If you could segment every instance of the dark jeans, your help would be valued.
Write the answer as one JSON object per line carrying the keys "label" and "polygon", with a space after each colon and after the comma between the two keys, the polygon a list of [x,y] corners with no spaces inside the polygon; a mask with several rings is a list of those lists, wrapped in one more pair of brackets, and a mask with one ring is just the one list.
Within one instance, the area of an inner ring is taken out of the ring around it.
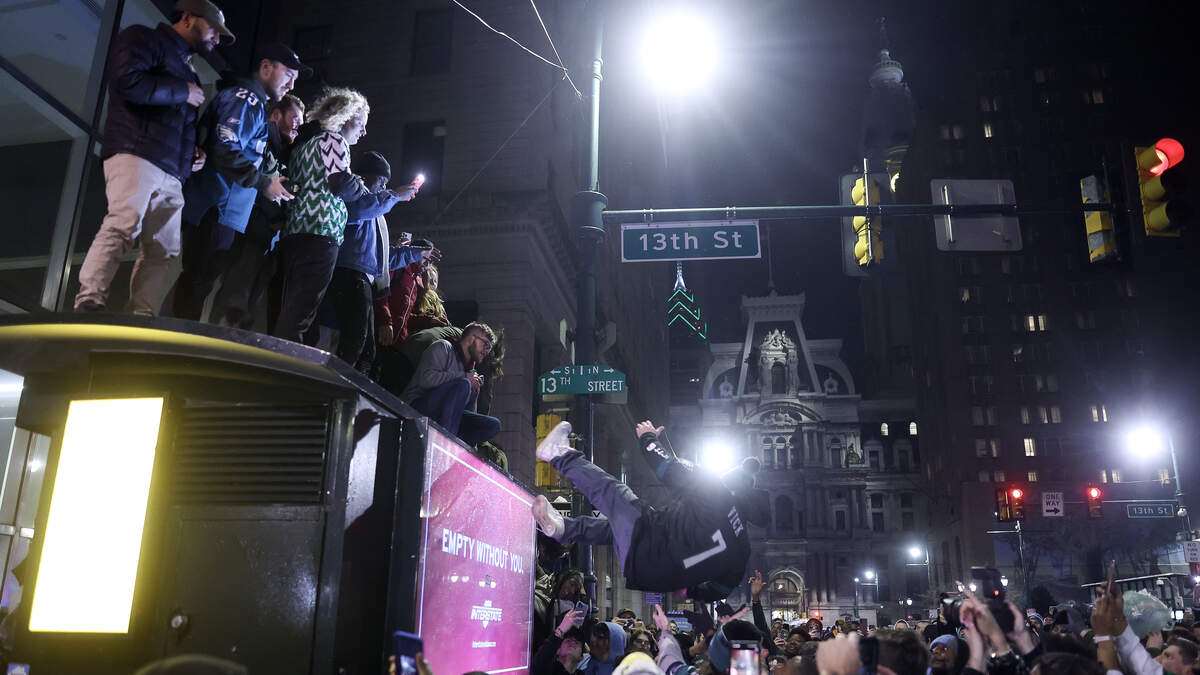
{"label": "dark jeans", "polygon": [[343,267],[336,267],[329,285],[327,301],[332,307],[336,320],[335,328],[339,330],[338,357],[364,374],[369,375],[375,358],[373,284],[363,272]]}
{"label": "dark jeans", "polygon": [[253,329],[256,317],[262,309],[261,304],[268,287],[278,268],[278,250],[269,250],[270,241],[245,233],[237,236],[228,254],[229,261],[213,303],[210,321],[249,330]]}
{"label": "dark jeans", "polygon": [[412,402],[412,407],[434,420],[469,446],[473,446],[491,439],[499,433],[501,426],[500,420],[494,417],[464,410],[471,394],[470,380],[463,376],[449,381],[423,394]]}
{"label": "dark jeans", "polygon": [[623,571],[630,547],[635,526],[642,514],[637,497],[629,487],[586,459],[582,453],[572,450],[550,462],[554,468],[569,479],[573,484],[603,516],[599,517],[587,516],[569,517],[565,519],[565,530],[561,540],[591,545],[613,544]]}
{"label": "dark jeans", "polygon": [[198,225],[183,223],[181,230],[182,251],[181,255],[182,271],[176,282],[172,310],[173,317],[199,321],[206,301],[217,279],[224,273],[229,257],[229,251],[238,235],[237,231],[218,222],[219,211],[214,207],[205,213]]}
{"label": "dark jeans", "polygon": [[283,237],[278,244],[283,282],[280,311],[272,332],[274,336],[300,343],[302,335],[311,325],[333,274],[339,247],[333,238],[312,234],[292,234]]}

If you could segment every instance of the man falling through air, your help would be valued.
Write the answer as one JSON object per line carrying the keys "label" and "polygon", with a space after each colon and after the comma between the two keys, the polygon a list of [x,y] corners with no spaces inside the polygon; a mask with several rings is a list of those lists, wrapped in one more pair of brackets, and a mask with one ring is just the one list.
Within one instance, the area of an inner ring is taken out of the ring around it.
{"label": "man falling through air", "polygon": [[677,493],[673,500],[661,511],[643,503],[626,485],[605,472],[567,444],[572,425],[564,421],[555,427],[537,448],[536,456],[567,477],[604,516],[564,517],[540,494],[533,503],[533,515],[544,532],[562,543],[613,544],[630,589],[665,593],[684,588],[688,597],[707,602],[727,597],[743,579],[750,549],[745,522],[765,525],[769,514],[767,492],[755,488],[753,476],[760,464],[752,457],[719,478],[705,476],[677,457],[660,436],[663,430],[646,421],[637,424],[636,431],[644,456],[658,479]]}

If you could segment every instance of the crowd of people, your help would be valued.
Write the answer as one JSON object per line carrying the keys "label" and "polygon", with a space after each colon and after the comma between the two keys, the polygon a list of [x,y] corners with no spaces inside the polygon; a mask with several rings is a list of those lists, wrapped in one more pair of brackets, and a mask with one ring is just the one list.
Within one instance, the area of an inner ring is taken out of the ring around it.
{"label": "crowd of people", "polygon": [[620,675],[637,672],[670,675],[855,675],[877,673],[884,675],[1104,675],[1193,675],[1200,672],[1200,624],[1188,613],[1171,628],[1139,635],[1130,624],[1122,595],[1112,590],[1101,593],[1094,605],[1060,610],[1050,617],[1021,611],[1013,602],[984,602],[965,588],[960,596],[946,596],[936,621],[900,621],[889,627],[863,626],[858,619],[839,619],[827,627],[817,618],[798,620],[768,619],[771,613],[762,603],[763,578],[757,571],[748,581],[752,605],[736,609],[721,601],[712,611],[682,612],[688,623],[684,631],[657,606],[647,621],[624,608],[607,621],[596,621],[580,603],[587,604],[582,573],[571,568],[540,578],[536,595],[532,675]]}
{"label": "crowd of people", "polygon": [[[190,59],[234,38],[220,9],[209,0],[178,0],[169,24],[127,27],[115,38],[109,61],[110,98],[102,149],[108,210],[80,268],[76,312],[107,312],[110,287],[125,254],[140,243],[131,278],[127,312],[147,316],[164,315],[199,321],[208,306],[210,322],[248,330],[262,322],[273,336],[314,346],[325,337],[331,352],[473,446],[484,444],[501,431],[499,419],[475,412],[486,373],[493,381],[502,375],[501,333],[482,322],[453,327],[438,292],[437,264],[442,253],[427,239],[389,232],[385,216],[399,203],[416,198],[424,176],[393,189],[390,163],[378,151],[352,155],[352,147],[365,136],[371,107],[360,91],[342,87],[325,88],[308,106],[291,92],[297,79],[312,72],[289,46],[277,42],[258,49],[250,73],[223,77],[209,102]],[[179,256],[183,269],[170,291],[166,287],[169,262]],[[504,456],[492,447],[489,459]]]}

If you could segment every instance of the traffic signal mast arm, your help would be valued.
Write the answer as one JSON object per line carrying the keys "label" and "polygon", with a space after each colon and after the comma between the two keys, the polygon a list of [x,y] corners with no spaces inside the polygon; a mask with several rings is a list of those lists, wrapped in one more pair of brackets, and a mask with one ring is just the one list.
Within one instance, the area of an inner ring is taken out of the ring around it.
{"label": "traffic signal mast arm", "polygon": [[656,220],[675,221],[693,221],[742,218],[763,220],[866,216],[881,216],[890,218],[900,216],[938,216],[942,215],[967,216],[996,214],[1011,215],[1075,215],[1095,211],[1115,211],[1115,207],[1108,202],[1081,204],[1070,208],[1054,207],[1040,207],[1022,208],[1015,204],[891,204],[864,206],[848,205],[819,205],[679,208],[675,209],[649,209],[607,210],[602,213],[605,223],[627,223],[636,218],[650,223]]}

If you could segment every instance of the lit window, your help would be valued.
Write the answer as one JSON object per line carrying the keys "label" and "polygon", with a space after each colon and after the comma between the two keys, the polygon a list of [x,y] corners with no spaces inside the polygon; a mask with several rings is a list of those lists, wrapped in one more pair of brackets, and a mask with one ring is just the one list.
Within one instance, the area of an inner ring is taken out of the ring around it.
{"label": "lit window", "polygon": [[1111,482],[1118,483],[1122,482],[1122,477],[1120,471],[1117,469],[1110,469]]}
{"label": "lit window", "polygon": [[959,291],[960,297],[960,301],[963,303],[967,303],[971,302],[971,289],[968,287],[960,287]]}
{"label": "lit window", "polygon": [[987,439],[975,439],[975,453],[978,458],[984,458],[990,456],[987,443]]}
{"label": "lit window", "polygon": [[940,125],[940,136],[942,140],[949,140],[951,137],[951,131],[949,125]]}
{"label": "lit window", "polygon": [[1108,471],[1106,470],[1101,470],[1100,474],[1102,483],[1106,483],[1109,482],[1108,477]]}
{"label": "lit window", "polygon": [[1026,406],[1020,406],[1020,418],[1022,424],[1030,424],[1030,409]]}
{"label": "lit window", "polygon": [[1091,97],[1094,104],[1104,104],[1104,98],[1102,89],[1097,88],[1092,91]]}
{"label": "lit window", "polygon": [[1037,447],[1036,440],[1032,438],[1026,437],[1023,441],[1025,456],[1030,457],[1037,456]]}
{"label": "lit window", "polygon": [[1025,315],[1025,326],[1027,332],[1035,332],[1037,329],[1036,317],[1033,315]]}
{"label": "lit window", "polygon": [[881,423],[880,428],[880,435],[885,437],[889,435],[889,428],[887,422]]}
{"label": "lit window", "polygon": [[1158,469],[1158,476],[1159,482],[1163,485],[1169,484],[1170,480],[1170,475],[1168,470],[1164,468]]}
{"label": "lit window", "polygon": [[1058,406],[1050,406],[1050,422],[1057,424],[1062,422],[1061,411]]}
{"label": "lit window", "polygon": [[997,425],[997,412],[995,406],[988,406],[986,410],[987,416],[987,423],[990,425]]}
{"label": "lit window", "polygon": [[979,406],[973,406],[971,409],[971,420],[973,425],[977,426],[981,426],[985,424],[984,415],[984,409]]}
{"label": "lit window", "polygon": [[1107,422],[1108,420],[1106,406],[1102,404],[1098,405],[1094,405],[1090,406],[1091,418],[1092,422]]}
{"label": "lit window", "polygon": [[1000,483],[1005,482],[1005,474],[1002,470],[997,470],[993,472],[993,477],[995,482]]}
{"label": "lit window", "polygon": [[989,440],[989,445],[992,457],[999,457],[1000,440],[997,438],[993,438]]}
{"label": "lit window", "polygon": [[1046,331],[1048,322],[1046,314],[1038,314],[1038,331]]}
{"label": "lit window", "polygon": [[1044,406],[1038,406],[1038,418],[1040,424],[1045,424],[1049,423],[1048,409]]}
{"label": "lit window", "polygon": [[980,472],[979,470],[978,477],[979,482],[984,483],[989,482],[990,478],[990,472],[985,470]]}
{"label": "lit window", "polygon": [[916,421],[912,421],[909,425],[909,436],[918,436],[918,429]]}
{"label": "lit window", "polygon": [[960,140],[964,138],[964,134],[962,126],[957,124],[952,126],[953,138],[956,140]]}
{"label": "lit window", "polygon": [[1034,482],[1038,482],[1039,477],[1037,471],[1029,471],[1027,474],[1027,478],[1028,482],[1032,483]]}
{"label": "lit window", "polygon": [[985,138],[991,138],[994,136],[993,125],[989,122],[983,123],[983,132]]}

